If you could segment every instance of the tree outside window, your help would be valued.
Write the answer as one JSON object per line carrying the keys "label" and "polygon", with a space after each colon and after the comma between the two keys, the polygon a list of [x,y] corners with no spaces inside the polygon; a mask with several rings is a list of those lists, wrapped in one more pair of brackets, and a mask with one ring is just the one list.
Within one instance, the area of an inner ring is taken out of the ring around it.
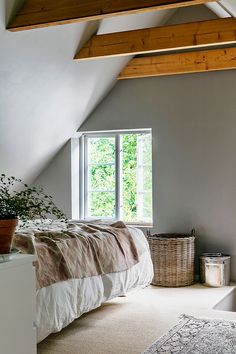
{"label": "tree outside window", "polygon": [[85,218],[95,217],[107,219],[121,219],[126,222],[139,223],[152,223],[152,136],[150,131],[144,131],[140,132],[118,133],[90,134],[84,135],[84,182]]}

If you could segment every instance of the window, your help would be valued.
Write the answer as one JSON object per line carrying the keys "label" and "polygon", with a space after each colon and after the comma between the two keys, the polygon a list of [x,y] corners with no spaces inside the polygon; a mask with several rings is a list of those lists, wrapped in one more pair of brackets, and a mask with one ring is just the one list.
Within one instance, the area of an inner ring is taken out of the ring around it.
{"label": "window", "polygon": [[96,217],[106,219],[120,219],[132,223],[152,223],[152,138],[150,130],[141,131],[106,133],[101,133],[97,134],[91,133],[82,135],[81,142],[82,146],[81,167],[83,178],[83,183],[81,183],[81,218],[92,218]]}

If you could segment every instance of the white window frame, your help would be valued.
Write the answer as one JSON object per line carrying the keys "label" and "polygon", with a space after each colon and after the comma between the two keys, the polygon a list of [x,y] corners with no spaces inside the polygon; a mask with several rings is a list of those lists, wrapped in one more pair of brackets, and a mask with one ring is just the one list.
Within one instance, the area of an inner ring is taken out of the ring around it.
{"label": "white window frame", "polygon": [[153,165],[145,163],[143,155],[143,137],[141,137],[141,144],[138,144],[138,149],[137,158],[138,156],[137,163],[137,216],[138,220],[142,220],[142,222],[144,222],[148,223],[147,218],[146,220],[143,216],[141,219],[141,214],[142,216],[140,205],[142,205],[144,200],[144,196],[146,193],[150,193],[150,191],[139,188],[139,185],[140,183],[143,187],[144,177],[144,167],[148,166],[149,167]]}
{"label": "white window frame", "polygon": [[[79,215],[80,219],[87,220],[91,218],[96,218],[88,215],[88,195],[89,191],[88,186],[88,167],[89,169],[88,160],[88,138],[96,138],[103,137],[110,138],[115,138],[115,163],[114,161],[115,169],[115,217],[104,217],[98,216],[97,218],[105,220],[117,220],[121,219],[123,203],[122,198],[122,170],[121,166],[122,160],[121,135],[128,134],[143,134],[152,133],[152,129],[142,129],[138,130],[122,130],[116,131],[94,132],[88,132],[82,133],[79,139],[80,163],[79,170],[80,168],[80,177],[79,190],[80,202]],[[146,223],[142,221],[141,224],[151,226],[152,222],[148,222]],[[138,223],[134,223],[128,222],[128,224],[140,224]]]}

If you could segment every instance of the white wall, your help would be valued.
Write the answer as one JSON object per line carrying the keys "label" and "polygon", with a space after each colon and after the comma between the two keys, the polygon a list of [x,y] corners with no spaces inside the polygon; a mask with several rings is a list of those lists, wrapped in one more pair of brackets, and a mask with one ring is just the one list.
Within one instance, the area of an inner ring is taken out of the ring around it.
{"label": "white wall", "polygon": [[114,58],[106,60],[75,62],[73,58],[79,48],[99,27],[99,34],[122,28],[129,29],[156,25],[164,23],[173,14],[171,10],[153,12],[136,15],[123,16],[104,20],[101,24],[95,21],[88,23],[78,23],[19,32],[13,33],[6,30],[6,25],[15,12],[17,8],[24,0],[0,0],[0,173],[10,174],[22,179],[27,183],[32,183],[59,151],[109,90],[115,83],[115,79],[129,58]]}
{"label": "white wall", "polygon": [[233,275],[236,280],[236,127],[236,71],[220,72],[169,77],[130,80],[119,82],[113,90],[98,108],[82,126],[79,131],[119,129],[153,128],[153,156],[154,222],[154,230],[160,232],[188,232],[192,227],[196,228],[198,239],[198,251],[221,251],[230,253],[233,258]]}

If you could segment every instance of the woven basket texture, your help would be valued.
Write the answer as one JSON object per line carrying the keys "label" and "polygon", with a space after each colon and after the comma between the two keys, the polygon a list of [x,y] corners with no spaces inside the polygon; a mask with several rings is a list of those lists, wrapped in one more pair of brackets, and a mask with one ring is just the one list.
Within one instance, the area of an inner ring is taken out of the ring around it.
{"label": "woven basket texture", "polygon": [[195,236],[191,235],[171,234],[160,234],[158,235],[152,235],[148,236],[148,240],[154,269],[154,277],[152,283],[154,285],[169,287],[177,287],[190,285],[194,283],[194,271],[195,249]]}

